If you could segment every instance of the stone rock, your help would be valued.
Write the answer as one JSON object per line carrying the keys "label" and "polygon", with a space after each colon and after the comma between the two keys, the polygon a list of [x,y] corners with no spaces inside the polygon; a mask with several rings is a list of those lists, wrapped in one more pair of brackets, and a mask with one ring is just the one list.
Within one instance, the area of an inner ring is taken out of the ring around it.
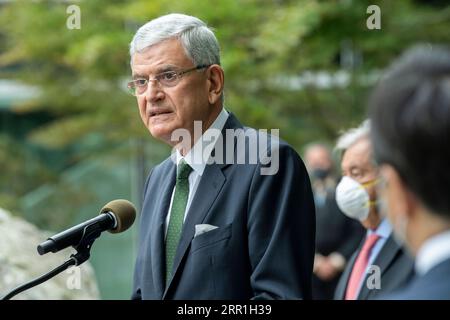
{"label": "stone rock", "polygon": [[[39,256],[36,249],[37,245],[52,235],[39,229],[24,220],[14,216],[0,208],[0,297],[2,297],[14,288],[40,276],[57,267],[69,258],[71,254],[75,252],[72,248],[63,250],[57,253],[49,253],[43,256]],[[44,283],[17,295],[13,299],[45,300],[78,299],[99,299],[99,292],[93,268],[86,262],[78,267],[72,267]]]}

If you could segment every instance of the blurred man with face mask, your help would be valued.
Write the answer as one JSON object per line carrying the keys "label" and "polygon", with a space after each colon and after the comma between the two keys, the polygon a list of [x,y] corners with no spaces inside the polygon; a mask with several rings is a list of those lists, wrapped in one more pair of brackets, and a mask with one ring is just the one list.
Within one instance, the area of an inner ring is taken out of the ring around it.
{"label": "blurred man with face mask", "polygon": [[367,232],[359,248],[350,259],[337,287],[335,294],[335,299],[355,300],[362,300],[373,299],[382,292],[388,292],[401,286],[411,278],[413,273],[413,262],[410,256],[406,254],[393,238],[391,226],[386,218],[380,215],[379,204],[377,198],[376,186],[379,182],[379,172],[373,161],[372,152],[372,146],[369,138],[370,128],[370,121],[365,121],[359,127],[348,131],[339,138],[336,148],[341,154],[341,160],[342,178],[336,189],[336,201],[342,212],[349,217],[359,221],[363,225]]}
{"label": "blurred man with face mask", "polygon": [[357,248],[365,229],[356,221],[345,216],[339,209],[336,203],[335,196],[335,192],[337,181],[333,171],[333,163],[330,150],[326,145],[318,143],[312,143],[305,148],[305,163],[311,178],[316,210],[316,251],[314,264],[313,287],[313,299],[326,300],[333,299],[335,289],[341,274],[348,260]]}
{"label": "blurred man with face mask", "polygon": [[382,181],[381,187],[384,205],[398,241],[405,244],[408,249],[415,257],[416,276],[408,286],[393,294],[380,296],[381,299],[450,299],[450,105],[450,49],[429,45],[414,48],[407,52],[393,65],[377,87],[370,101],[370,113],[373,124],[372,139],[374,146],[375,157],[380,166]]}

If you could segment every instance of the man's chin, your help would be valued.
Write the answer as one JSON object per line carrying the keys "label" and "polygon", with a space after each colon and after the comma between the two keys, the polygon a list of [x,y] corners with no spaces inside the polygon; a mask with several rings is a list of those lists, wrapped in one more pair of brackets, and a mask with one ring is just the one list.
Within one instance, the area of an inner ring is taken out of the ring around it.
{"label": "man's chin", "polygon": [[149,130],[151,134],[154,138],[162,141],[170,145],[174,145],[176,143],[171,141],[172,131],[170,128],[161,126],[152,126],[154,127],[150,127]]}

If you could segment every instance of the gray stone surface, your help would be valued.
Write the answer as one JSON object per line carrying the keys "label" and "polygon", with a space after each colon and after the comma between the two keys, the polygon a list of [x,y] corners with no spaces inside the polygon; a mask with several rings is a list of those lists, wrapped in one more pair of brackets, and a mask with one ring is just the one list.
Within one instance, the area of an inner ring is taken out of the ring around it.
{"label": "gray stone surface", "polygon": [[[58,266],[69,258],[70,254],[75,252],[72,248],[63,250],[57,253],[49,253],[43,256],[39,256],[36,249],[37,245],[49,237],[49,233],[39,230],[34,226],[22,219],[13,216],[8,212],[0,208],[0,297],[4,296],[7,292],[20,285],[42,275]],[[63,272],[54,278],[34,288],[28,290],[18,295],[12,299],[28,299],[32,300],[45,299],[99,299],[99,292],[93,269],[87,261],[79,267],[74,267]]]}

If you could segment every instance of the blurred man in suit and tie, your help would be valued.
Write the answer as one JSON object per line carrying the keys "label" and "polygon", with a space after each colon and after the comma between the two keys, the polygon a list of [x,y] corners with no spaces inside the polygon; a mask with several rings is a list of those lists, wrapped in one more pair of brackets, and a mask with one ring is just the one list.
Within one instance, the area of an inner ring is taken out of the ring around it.
{"label": "blurred man in suit and tie", "polygon": [[358,128],[352,129],[343,134],[338,140],[336,148],[341,153],[341,160],[342,178],[336,189],[336,200],[343,213],[352,218],[360,221],[367,231],[360,247],[350,259],[341,277],[335,293],[335,299],[356,300],[363,300],[372,299],[381,293],[393,290],[401,286],[411,278],[413,273],[413,260],[397,243],[392,234],[392,229],[387,219],[380,215],[380,210],[376,189],[379,179],[379,172],[373,161],[372,147],[369,136],[370,130],[370,121],[365,121]]}
{"label": "blurred man in suit and tie", "polygon": [[370,101],[370,113],[373,125],[371,134],[373,142],[375,157],[380,166],[382,180],[381,191],[394,232],[399,242],[404,243],[415,258],[416,275],[409,285],[393,294],[380,296],[381,299],[450,299],[450,52],[449,48],[428,45],[412,48],[396,61],[379,83]]}
{"label": "blurred man in suit and tie", "polygon": [[337,179],[334,174],[331,151],[326,145],[318,143],[312,143],[305,148],[305,163],[311,178],[316,210],[316,250],[314,266],[313,285],[313,299],[326,300],[333,299],[336,286],[348,260],[357,248],[363,235],[364,229],[359,222],[349,218],[340,211],[336,203],[335,194]]}
{"label": "blurred man in suit and tie", "polygon": [[234,115],[226,110],[223,104],[224,72],[220,64],[219,44],[213,32],[198,18],[180,14],[170,14],[150,21],[138,30],[130,46],[132,79],[127,86],[136,97],[141,119],[152,135],[175,148],[173,155],[152,169],[146,182],[140,224],[139,246],[135,269],[133,299],[311,299],[311,281],[314,253],[315,223],[313,196],[306,168],[296,152],[279,138],[243,126]]}

